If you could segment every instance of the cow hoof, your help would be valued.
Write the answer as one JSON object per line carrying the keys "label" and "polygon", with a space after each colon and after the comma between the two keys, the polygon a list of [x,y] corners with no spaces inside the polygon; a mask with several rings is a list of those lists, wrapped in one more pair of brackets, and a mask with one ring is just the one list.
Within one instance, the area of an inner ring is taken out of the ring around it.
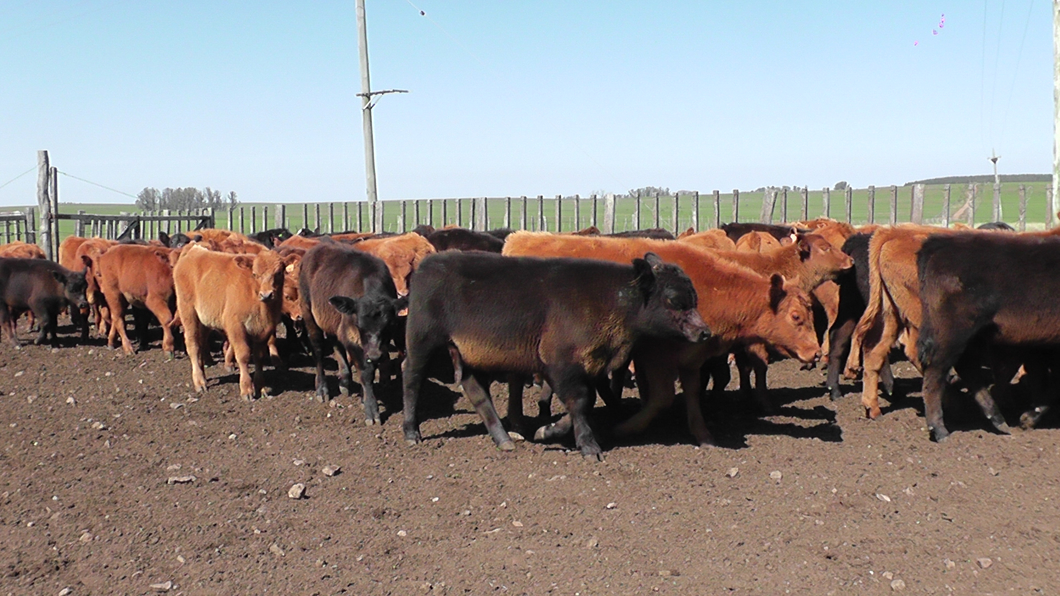
{"label": "cow hoof", "polygon": [[592,445],[581,448],[581,453],[585,459],[598,461],[603,461],[602,451],[598,445]]}
{"label": "cow hoof", "polygon": [[253,400],[253,396],[250,394],[243,394],[242,396],[241,394],[241,399],[246,402],[254,401]]}
{"label": "cow hoof", "polygon": [[164,354],[166,361],[171,361],[175,360],[175,355],[173,351],[168,351],[164,352]]}
{"label": "cow hoof", "polygon": [[872,407],[866,408],[866,417],[871,420],[875,420],[883,414],[881,410],[877,405]]}
{"label": "cow hoof", "polygon": [[929,427],[929,431],[931,436],[931,439],[937,443],[943,442],[950,434],[948,430],[943,427]]}
{"label": "cow hoof", "polygon": [[525,441],[525,437],[521,433],[513,431],[508,431],[508,435],[513,441],[517,442],[521,442]]}
{"label": "cow hoof", "polygon": [[1035,409],[1025,412],[1020,417],[1020,425],[1025,430],[1029,430],[1035,428],[1042,414],[1041,408],[1035,408]]}
{"label": "cow hoof", "polygon": [[1003,420],[995,421],[991,421],[996,430],[1000,433],[1006,435],[1011,435],[1012,433],[1011,428]]}
{"label": "cow hoof", "polygon": [[498,449],[502,451],[515,451],[516,447],[513,441],[506,441],[497,445]]}
{"label": "cow hoof", "polygon": [[234,366],[226,365],[225,366],[225,371],[229,374],[234,374],[236,370]]}
{"label": "cow hoof", "polygon": [[381,422],[371,418],[366,418],[365,421],[365,425],[371,427],[369,426],[373,426],[377,424],[381,424]]}
{"label": "cow hoof", "polygon": [[315,400],[319,403],[324,403],[329,400],[325,390],[317,390],[315,393]]}
{"label": "cow hoof", "polygon": [[339,387],[339,391],[340,395],[345,397],[350,395],[351,391],[349,386],[347,386],[340,384]]}
{"label": "cow hoof", "polygon": [[534,434],[534,440],[539,442],[547,440],[549,435],[549,431],[555,426],[553,424],[549,424],[538,428]]}
{"label": "cow hoof", "polygon": [[829,393],[830,401],[834,402],[839,400],[844,396],[841,390],[837,388],[832,388]]}

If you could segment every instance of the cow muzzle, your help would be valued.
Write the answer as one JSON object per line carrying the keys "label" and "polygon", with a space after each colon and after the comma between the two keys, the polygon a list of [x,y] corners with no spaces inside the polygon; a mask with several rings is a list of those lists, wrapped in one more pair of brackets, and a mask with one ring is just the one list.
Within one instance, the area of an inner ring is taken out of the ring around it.
{"label": "cow muzzle", "polygon": [[271,300],[274,295],[274,291],[269,291],[267,292],[259,292],[259,301],[265,302]]}

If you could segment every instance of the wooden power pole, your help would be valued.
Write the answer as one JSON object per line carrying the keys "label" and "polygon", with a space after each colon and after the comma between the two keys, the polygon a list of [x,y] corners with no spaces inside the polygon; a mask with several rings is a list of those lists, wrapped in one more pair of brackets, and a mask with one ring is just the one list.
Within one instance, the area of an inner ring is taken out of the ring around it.
{"label": "wooden power pole", "polygon": [[378,206],[378,200],[374,148],[374,140],[372,116],[372,109],[375,105],[372,101],[373,96],[378,96],[390,93],[407,93],[407,91],[395,89],[375,92],[371,91],[369,68],[365,8],[365,0],[356,0],[356,16],[358,28],[358,45],[360,60],[361,91],[358,95],[362,100],[362,117],[365,152],[366,181],[371,231],[376,232],[382,231],[382,213]]}

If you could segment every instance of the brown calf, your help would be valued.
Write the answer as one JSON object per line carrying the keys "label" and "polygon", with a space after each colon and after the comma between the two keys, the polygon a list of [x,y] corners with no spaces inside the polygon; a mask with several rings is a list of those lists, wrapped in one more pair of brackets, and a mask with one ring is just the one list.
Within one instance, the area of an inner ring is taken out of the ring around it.
{"label": "brown calf", "polygon": [[[172,249],[162,247],[138,245],[118,245],[110,248],[95,260],[101,289],[111,316],[111,325],[108,335],[108,346],[115,347],[116,336],[120,335],[123,351],[130,355],[134,351],[125,328],[125,309],[129,306],[146,308],[158,319],[163,331],[162,349],[168,357],[173,357],[174,343],[171,327],[174,311],[174,289],[170,256]],[[146,318],[138,318],[137,324],[142,350],[146,341]]]}
{"label": "brown calf", "polygon": [[[198,393],[206,390],[203,362],[207,344],[208,328],[224,332],[230,344],[240,371],[240,394],[245,400],[258,395],[262,385],[262,356],[278,322],[282,305],[282,286],[286,263],[274,251],[265,251],[255,256],[218,253],[198,246],[190,246],[183,252],[173,270],[177,307],[185,332],[185,339],[192,366],[193,386]],[[253,382],[249,371],[249,361],[253,357],[255,364]]]}

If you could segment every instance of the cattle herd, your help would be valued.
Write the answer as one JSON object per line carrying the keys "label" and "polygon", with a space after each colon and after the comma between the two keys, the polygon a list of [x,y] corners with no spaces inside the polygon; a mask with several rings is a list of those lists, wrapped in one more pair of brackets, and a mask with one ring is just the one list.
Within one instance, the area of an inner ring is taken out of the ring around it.
{"label": "cattle herd", "polygon": [[[975,230],[904,225],[855,227],[834,220],[820,219],[787,225],[731,224],[700,233],[690,230],[675,238],[664,229],[606,235],[593,228],[570,234],[420,227],[407,234],[336,233],[328,236],[277,229],[252,236],[208,228],[138,244],[69,236],[59,247],[59,263],[48,262],[38,247],[18,242],[0,246],[0,328],[18,348],[17,319],[26,312],[39,331],[35,343],[56,342],[57,318],[65,309],[83,340],[94,330],[127,353],[135,351],[125,326],[130,313],[141,349],[147,349],[149,323],[162,326],[162,350],[172,358],[182,334],[196,391],[208,388],[204,370],[216,347],[228,368],[238,367],[240,394],[247,400],[261,395],[263,362],[282,369],[288,357],[278,349],[309,351],[316,362],[316,399],[330,399],[323,363],[329,345],[339,368],[338,391],[353,392],[353,368],[359,372],[366,424],[381,423],[374,385],[402,378],[405,440],[421,441],[416,411],[423,382],[432,376],[459,383],[499,449],[513,450],[512,433],[529,433],[522,403],[523,388],[534,382],[542,383],[541,419],[549,417],[553,392],[563,402],[567,414],[533,433],[538,441],[571,434],[584,456],[601,454],[589,420],[597,394],[609,409],[620,410],[621,391],[632,379],[642,400],[640,410],[607,431],[616,438],[640,432],[673,402],[679,380],[692,439],[705,446],[714,442],[699,403],[709,389],[715,399],[730,381],[730,357],[737,364],[741,391],[764,415],[773,411],[765,378],[770,360],[793,357],[808,366],[827,360],[826,385],[833,399],[841,398],[840,375],[863,375],[862,403],[869,418],[880,417],[879,389],[894,397],[890,360],[896,346],[922,371],[925,419],[933,440],[944,440],[943,392],[965,389],[998,432],[1010,432],[995,399],[996,390],[1021,377],[1028,405],[1019,424],[1033,428],[1051,408],[1051,373],[1060,343],[1060,230],[1017,234],[1002,223]],[[508,383],[510,395],[506,430],[489,394],[492,381]],[[282,324],[288,341],[278,344],[275,333]]]}

